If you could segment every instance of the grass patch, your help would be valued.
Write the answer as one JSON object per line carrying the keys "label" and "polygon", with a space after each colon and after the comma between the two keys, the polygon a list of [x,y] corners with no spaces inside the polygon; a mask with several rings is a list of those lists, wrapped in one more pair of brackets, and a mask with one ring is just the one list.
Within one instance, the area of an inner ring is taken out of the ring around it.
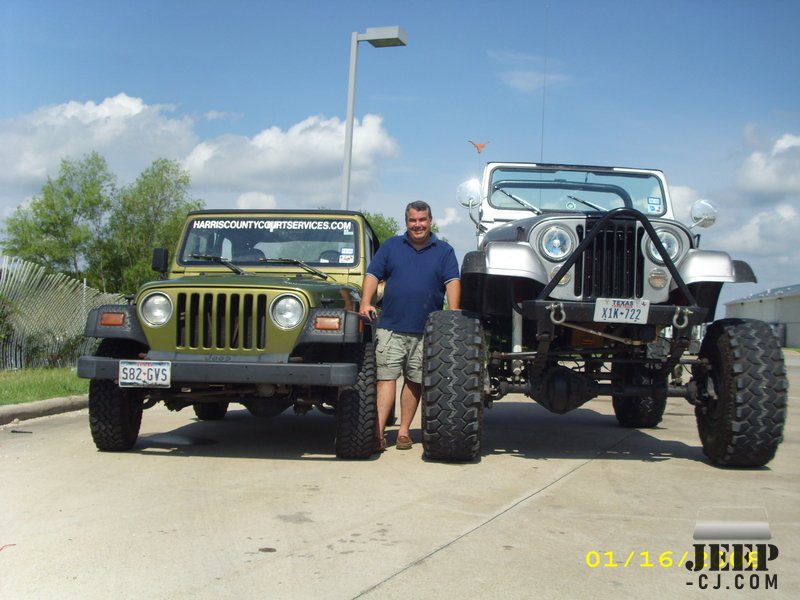
{"label": "grass patch", "polygon": [[67,396],[79,395],[88,393],[89,380],[78,378],[74,368],[54,368],[50,369],[38,369],[6,370],[0,371],[0,405],[16,404]]}

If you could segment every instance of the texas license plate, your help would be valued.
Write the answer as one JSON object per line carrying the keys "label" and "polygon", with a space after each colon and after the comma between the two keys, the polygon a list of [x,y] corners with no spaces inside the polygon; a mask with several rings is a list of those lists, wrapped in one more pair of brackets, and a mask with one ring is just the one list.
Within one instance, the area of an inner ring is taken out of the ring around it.
{"label": "texas license plate", "polygon": [[623,323],[646,324],[648,319],[649,308],[649,304],[648,300],[630,299],[598,298],[595,303],[594,316],[594,322],[612,322]]}
{"label": "texas license plate", "polygon": [[119,365],[118,381],[120,387],[169,387],[171,382],[171,363],[167,361],[120,360]]}

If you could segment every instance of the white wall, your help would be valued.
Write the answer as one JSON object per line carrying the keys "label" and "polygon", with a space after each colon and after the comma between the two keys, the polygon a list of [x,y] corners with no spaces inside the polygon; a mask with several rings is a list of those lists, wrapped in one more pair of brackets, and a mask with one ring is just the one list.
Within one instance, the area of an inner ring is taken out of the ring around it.
{"label": "white wall", "polygon": [[789,296],[783,296],[779,295],[770,297],[745,299],[726,304],[726,317],[733,317],[759,319],[771,324],[781,323],[785,328],[785,346],[795,348],[800,347],[800,293]]}

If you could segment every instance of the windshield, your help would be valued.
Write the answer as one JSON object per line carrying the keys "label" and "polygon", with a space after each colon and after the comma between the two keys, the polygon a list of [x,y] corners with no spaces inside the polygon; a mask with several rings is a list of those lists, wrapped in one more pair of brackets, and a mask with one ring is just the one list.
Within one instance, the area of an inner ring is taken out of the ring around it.
{"label": "windshield", "polygon": [[224,216],[212,215],[202,215],[190,221],[187,233],[178,257],[180,264],[187,265],[207,264],[210,257],[217,257],[236,265],[263,266],[280,263],[268,262],[262,259],[288,259],[319,266],[349,266],[357,263],[360,250],[358,246],[358,222],[348,218]]}
{"label": "windshield", "polygon": [[664,192],[659,178],[651,174],[586,170],[511,168],[493,169],[492,174],[489,202],[494,208],[539,214],[554,211],[605,211],[619,207],[632,207],[649,216],[660,216],[665,214],[667,209]]}

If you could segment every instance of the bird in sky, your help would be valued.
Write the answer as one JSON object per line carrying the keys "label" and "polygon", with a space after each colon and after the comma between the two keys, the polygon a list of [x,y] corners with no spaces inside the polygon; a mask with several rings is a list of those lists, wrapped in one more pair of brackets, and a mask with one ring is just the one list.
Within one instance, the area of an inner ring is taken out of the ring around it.
{"label": "bird in sky", "polygon": [[477,143],[471,140],[467,141],[474,146],[478,154],[482,153],[482,152],[486,145],[491,142],[487,141],[482,143]]}

